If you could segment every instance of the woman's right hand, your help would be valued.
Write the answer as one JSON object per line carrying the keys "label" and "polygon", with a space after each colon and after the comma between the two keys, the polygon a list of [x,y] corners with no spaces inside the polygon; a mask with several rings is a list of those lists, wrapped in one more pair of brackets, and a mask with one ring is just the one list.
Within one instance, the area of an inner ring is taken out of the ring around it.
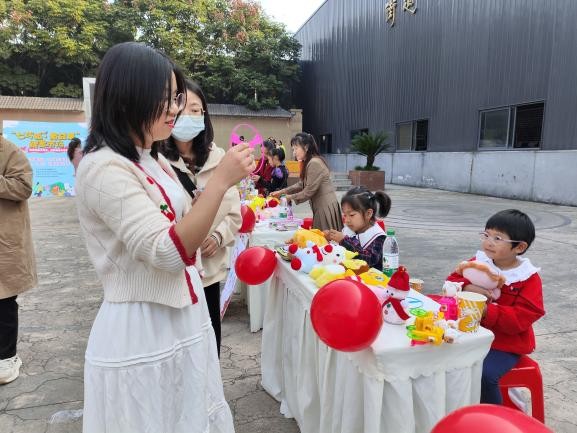
{"label": "woman's right hand", "polygon": [[233,147],[228,150],[216,169],[213,178],[230,188],[242,179],[246,177],[252,173],[254,169],[254,159],[252,155],[252,151],[248,144],[240,144]]}
{"label": "woman's right hand", "polygon": [[282,190],[280,191],[275,191],[270,193],[269,195],[274,198],[278,198],[282,195],[283,191]]}

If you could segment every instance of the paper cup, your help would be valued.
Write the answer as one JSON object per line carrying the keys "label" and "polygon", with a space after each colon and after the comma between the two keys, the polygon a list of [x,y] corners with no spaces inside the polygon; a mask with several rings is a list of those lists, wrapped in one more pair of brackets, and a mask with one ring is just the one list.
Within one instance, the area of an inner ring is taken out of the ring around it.
{"label": "paper cup", "polygon": [[459,322],[458,327],[461,332],[476,332],[479,328],[482,315],[487,299],[485,296],[474,292],[463,291],[456,294],[458,308]]}
{"label": "paper cup", "polygon": [[410,278],[409,280],[409,284],[412,289],[418,292],[422,292],[424,281],[420,279],[414,278]]}

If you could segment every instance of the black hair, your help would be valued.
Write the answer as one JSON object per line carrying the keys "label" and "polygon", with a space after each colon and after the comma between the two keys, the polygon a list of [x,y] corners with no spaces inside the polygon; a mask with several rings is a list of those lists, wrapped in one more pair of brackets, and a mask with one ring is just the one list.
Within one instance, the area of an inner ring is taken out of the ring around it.
{"label": "black hair", "polygon": [[[209,155],[212,143],[214,139],[214,132],[208,109],[208,107],[205,96],[200,86],[195,82],[189,79],[185,79],[185,84],[186,90],[191,92],[198,96],[201,101],[204,114],[204,121],[205,129],[201,132],[193,139],[192,148],[195,158],[194,164],[198,168],[203,167],[207,160]],[[172,136],[160,143],[159,150],[166,158],[172,161],[177,161],[180,156],[179,152],[173,137]]]}
{"label": "black hair", "polygon": [[81,140],[77,137],[75,137],[69,142],[67,150],[67,155],[70,161],[72,161],[74,157],[75,151],[77,148],[81,146]]}
{"label": "black hair", "polygon": [[277,156],[279,160],[281,163],[284,162],[285,158],[285,153],[283,149],[281,148],[276,148],[272,150],[271,155],[272,156]]}
{"label": "black hair", "polygon": [[377,191],[373,193],[364,186],[358,186],[351,189],[341,198],[341,208],[344,204],[348,204],[353,210],[363,213],[372,208],[373,214],[371,221],[375,221],[377,214],[377,204],[378,206],[378,216],[382,218],[387,216],[391,207],[391,198],[383,191]]}
{"label": "black hair", "polygon": [[306,153],[305,159],[303,162],[303,168],[301,169],[300,178],[303,182],[305,180],[306,172],[306,168],[308,164],[313,157],[319,157],[327,167],[328,169],[328,165],[324,159],[321,155],[317,144],[314,138],[311,134],[305,132],[301,132],[296,134],[291,140],[291,146],[297,145],[305,149]]}
{"label": "black hair", "polygon": [[269,138],[263,142],[264,147],[266,148],[267,152],[271,153],[275,148],[275,144],[274,141]]}
{"label": "black hair", "polygon": [[490,217],[485,226],[485,229],[491,229],[500,231],[508,235],[510,239],[519,242],[511,242],[512,248],[514,248],[522,241],[527,243],[527,248],[522,254],[526,251],[535,239],[535,227],[528,215],[516,209],[508,209],[498,212]]}
{"label": "black hair", "polygon": [[160,52],[143,44],[134,42],[125,42],[113,46],[105,54],[98,69],[94,89],[91,124],[85,153],[95,151],[105,146],[133,161],[138,161],[140,156],[132,136],[136,137],[141,143],[145,143],[145,132],[149,131],[155,121],[171,109],[172,85],[172,73],[176,76],[177,93],[185,93],[184,76],[167,56]]}

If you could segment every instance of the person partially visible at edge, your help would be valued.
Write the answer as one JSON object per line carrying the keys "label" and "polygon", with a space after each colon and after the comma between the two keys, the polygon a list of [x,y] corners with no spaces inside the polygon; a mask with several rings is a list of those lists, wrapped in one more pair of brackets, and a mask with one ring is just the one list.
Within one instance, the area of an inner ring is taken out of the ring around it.
{"label": "person partially visible at edge", "polygon": [[78,166],[83,156],[83,152],[81,144],[81,140],[77,137],[75,137],[69,142],[67,150],[67,155],[74,168],[75,174],[78,168]]}
{"label": "person partially visible at edge", "polygon": [[271,182],[273,167],[270,161],[272,154],[273,149],[275,149],[275,145],[273,141],[266,139],[263,144],[264,146],[264,152],[259,163],[260,168],[256,173],[251,175],[251,179],[255,182],[255,185],[260,195],[266,196],[267,192],[267,185]]}
{"label": "person partially visible at edge", "polygon": [[201,279],[196,267],[196,252],[206,239],[227,190],[250,173],[255,162],[247,145],[241,144],[229,150],[215,170],[205,189],[192,206],[169,162],[161,155],[151,155],[152,144],[169,138],[178,114],[187,104],[184,77],[171,60],[158,51],[139,43],[129,42],[113,46],[104,55],[96,76],[91,125],[84,156],[78,168],[76,184],[78,214],[87,249],[104,290],[104,299],[92,327],[85,355],[83,433],[119,432],[234,432],[233,417],[224,396],[215,341]]}
{"label": "person partially visible at edge", "polygon": [[322,230],[331,230],[341,231],[343,227],[341,209],[331,180],[328,166],[320,154],[316,141],[312,135],[304,132],[295,135],[291,140],[291,145],[295,159],[303,163],[300,175],[300,181],[294,185],[272,193],[273,197],[287,196],[287,200],[291,200],[297,204],[309,200],[313,216],[313,227]]}
{"label": "person partially visible at edge", "polygon": [[32,195],[32,169],[26,156],[17,146],[0,136],[0,385],[12,382],[18,378],[22,362],[17,353],[18,325],[18,309],[17,296],[36,286],[37,282],[36,265],[27,200]]}
{"label": "person partially visible at edge", "polygon": [[481,325],[492,331],[495,337],[488,354],[484,359],[481,382],[481,403],[503,404],[499,383],[501,377],[514,368],[522,355],[531,353],[535,348],[534,323],[545,315],[541,279],[539,273],[540,269],[534,266],[528,258],[520,257],[528,250],[535,238],[535,227],[528,215],[516,209],[509,209],[498,212],[489,218],[485,225],[484,231],[480,233],[481,248],[470,261],[474,260],[482,263],[504,276],[506,280],[498,295],[473,283],[455,271],[446,280],[463,283],[463,290],[479,293],[487,297],[488,301],[483,310]]}
{"label": "person partially visible at edge", "polygon": [[[186,80],[187,98],[186,106],[175,123],[171,136],[159,146],[159,151],[168,159],[190,199],[194,199],[207,185],[225,155],[225,151],[213,142],[214,137],[213,128],[205,97],[200,87],[194,81]],[[220,302],[220,282],[226,279],[229,259],[227,247],[234,243],[235,237],[242,224],[240,197],[236,187],[231,187],[226,192],[219,207],[219,211],[210,229],[209,234],[201,245],[204,272],[203,281],[205,295],[216,339],[217,349],[220,355],[221,331]]]}

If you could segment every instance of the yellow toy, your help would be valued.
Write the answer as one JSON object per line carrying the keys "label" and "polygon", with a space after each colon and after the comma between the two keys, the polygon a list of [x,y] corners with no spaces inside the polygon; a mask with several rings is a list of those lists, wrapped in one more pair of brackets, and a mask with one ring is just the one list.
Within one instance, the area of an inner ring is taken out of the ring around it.
{"label": "yellow toy", "polygon": [[372,268],[365,272],[359,275],[359,277],[364,284],[371,286],[375,286],[380,287],[384,289],[387,285],[390,279],[388,276],[374,268]]}
{"label": "yellow toy", "polygon": [[256,214],[257,210],[261,210],[265,207],[266,203],[266,199],[261,196],[257,196],[252,199],[248,205]]}
{"label": "yellow toy", "polygon": [[297,244],[299,248],[307,248],[307,241],[311,241],[316,245],[320,247],[329,244],[321,230],[315,229],[310,229],[310,230],[299,228],[294,234],[292,239],[286,243],[293,244]]}
{"label": "yellow toy", "polygon": [[439,311],[438,316],[430,310],[416,316],[414,324],[407,326],[407,336],[412,340],[420,342],[429,342],[438,345],[442,344],[444,340],[443,337],[445,332],[443,328],[435,325],[438,320],[443,320],[443,313]]}
{"label": "yellow toy", "polygon": [[355,274],[350,270],[346,270],[344,266],[338,265],[327,265],[325,266],[316,266],[310,271],[309,276],[314,280],[317,287],[322,287],[332,281],[339,279],[343,279],[348,276],[354,276]]}
{"label": "yellow toy", "polygon": [[[369,267],[366,261],[360,259],[356,259],[347,257],[342,263],[345,268],[351,270],[355,274],[359,275],[369,271]],[[354,257],[359,253],[352,253],[347,250],[346,256],[350,255],[347,253],[353,254]]]}

